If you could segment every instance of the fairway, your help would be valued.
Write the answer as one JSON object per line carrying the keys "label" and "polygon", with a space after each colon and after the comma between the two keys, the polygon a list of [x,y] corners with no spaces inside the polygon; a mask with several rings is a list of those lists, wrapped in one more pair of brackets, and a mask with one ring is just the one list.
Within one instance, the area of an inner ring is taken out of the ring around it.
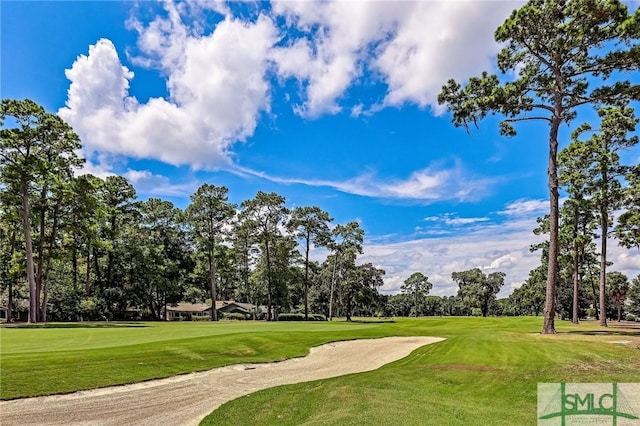
{"label": "fairway", "polygon": [[374,370],[388,363],[403,358],[419,347],[438,342],[444,339],[417,336],[413,337],[391,337],[375,339],[364,339],[330,343],[312,348],[308,356],[275,363],[241,364],[136,384],[111,387],[65,395],[31,398],[0,402],[3,424],[9,425],[32,424],[70,423],[71,418],[75,422],[108,426],[133,425],[197,425],[213,409],[224,403],[259,390],[278,386],[328,378]]}
{"label": "fairway", "polygon": [[448,340],[417,349],[410,356],[371,372],[267,389],[225,404],[205,419],[205,424],[390,424],[420,425],[430,418],[429,424],[535,424],[537,382],[640,382],[640,330],[613,327],[605,330],[588,321],[577,326],[558,322],[559,335],[539,335],[542,318],[520,318],[445,318],[399,319],[392,323],[265,323],[261,322],[185,323],[80,324],[37,328],[2,328],[2,399],[67,392],[165,377],[232,364],[273,361],[305,355],[311,347],[332,341],[389,336],[439,336]]}

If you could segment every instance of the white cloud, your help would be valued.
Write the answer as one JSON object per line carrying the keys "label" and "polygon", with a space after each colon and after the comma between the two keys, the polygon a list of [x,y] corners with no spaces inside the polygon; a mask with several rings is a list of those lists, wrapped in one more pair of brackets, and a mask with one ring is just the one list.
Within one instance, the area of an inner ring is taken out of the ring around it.
{"label": "white cloud", "polygon": [[372,63],[382,74],[388,85],[388,92],[384,101],[385,105],[398,106],[408,102],[414,103],[422,107],[429,105],[437,109],[437,96],[444,82],[451,78],[463,79],[482,71],[492,69],[492,56],[500,49],[493,39],[493,30],[522,2],[463,2],[459,1],[443,2],[435,2],[418,1],[409,3],[413,6],[412,13],[399,22],[396,35],[381,47],[379,56]]}
{"label": "white cloud", "polygon": [[[430,238],[414,239],[398,242],[381,242],[366,240],[363,248],[364,254],[359,258],[359,262],[379,264],[387,273],[382,291],[388,294],[398,293],[404,280],[417,271],[427,275],[434,286],[430,294],[441,296],[457,294],[457,287],[450,276],[454,272],[478,268],[488,273],[500,271],[506,273],[505,284],[497,297],[506,297],[523,284],[528,277],[530,271],[540,265],[540,251],[530,252],[529,246],[549,238],[545,235],[537,236],[531,231],[538,226],[536,220],[540,207],[522,200],[507,205],[504,211],[512,212],[503,223],[482,220],[480,226],[456,228],[455,233],[448,231],[430,233]],[[620,271],[632,279],[640,273],[640,250],[622,248],[611,238],[608,245],[608,260],[614,264],[608,267],[608,271]],[[445,221],[453,215],[442,215],[424,218],[427,222],[437,224]],[[427,234],[421,231],[421,235]]]}
{"label": "white cloud", "polygon": [[[407,179],[387,178],[382,178],[372,173],[368,173],[343,181],[315,179],[281,178],[239,167],[234,168],[239,173],[244,173],[260,177],[280,184],[300,184],[312,186],[324,186],[333,188],[342,192],[369,197],[380,198],[414,200],[426,203],[446,200],[471,201],[479,199],[491,191],[493,185],[498,179],[474,175],[467,171],[457,160],[453,165],[447,167],[443,162],[436,162],[426,168],[413,172]],[[464,223],[464,219],[459,219]]]}
{"label": "white cloud", "polygon": [[426,217],[424,220],[428,222],[438,222],[443,223],[450,226],[461,226],[484,222],[491,220],[486,217],[472,217],[462,218],[457,216],[453,214],[442,214],[444,215]]}
{"label": "white cloud", "polygon": [[[276,1],[273,5],[273,14],[286,16],[288,25],[304,34],[283,47],[274,49],[273,58],[281,78],[297,78],[303,89],[303,103],[297,107],[297,113],[313,118],[326,113],[332,114],[340,111],[339,98],[366,72],[375,72],[387,84],[388,90],[382,106],[398,106],[408,102],[424,107],[429,105],[437,109],[437,96],[444,82],[451,78],[464,78],[492,68],[492,57],[500,49],[493,39],[493,31],[521,2],[449,2],[421,1],[403,2],[381,1],[333,1],[320,2],[304,1]],[[373,106],[372,110],[377,110],[380,106]]]}
{"label": "white cloud", "polygon": [[[497,48],[491,36],[495,27],[519,3],[499,2],[471,2],[301,1],[277,1],[263,12],[256,11],[250,21],[233,16],[232,7],[222,1],[204,2],[193,0],[177,3],[168,0],[163,3],[164,12],[147,23],[132,18],[126,24],[138,34],[138,55],[126,55],[133,65],[158,69],[166,79],[168,98],[151,98],[143,104],[130,94],[130,83],[136,79],[134,73],[122,63],[111,40],[101,39],[91,46],[87,55],[80,55],[66,74],[71,83],[66,104],[58,113],[72,125],[84,142],[86,158],[98,153],[159,160],[174,165],[189,165],[197,169],[227,168],[231,164],[233,145],[252,137],[262,114],[270,112],[273,74],[282,79],[295,78],[299,83],[300,103],[293,108],[301,115],[312,117],[340,112],[348,89],[364,80],[386,82],[388,89],[383,103],[374,105],[379,99],[360,100],[347,106],[352,116],[369,115],[383,107],[410,103],[435,106],[435,96],[448,77],[462,78],[488,68]],[[428,170],[383,188],[384,196],[403,197],[413,193],[429,195],[433,177]],[[378,192],[357,180],[344,183],[340,190],[366,193]],[[207,12],[215,13],[219,23],[206,22]],[[284,27],[275,27],[284,18]],[[463,198],[463,193],[452,198]]]}
{"label": "white cloud", "polygon": [[431,294],[440,296],[457,294],[457,287],[450,277],[453,272],[476,268],[480,268],[487,273],[501,271],[506,273],[505,285],[500,295],[505,296],[511,293],[513,287],[521,285],[527,278],[530,270],[538,266],[540,262],[540,253],[530,253],[529,248],[531,244],[544,238],[535,236],[532,231],[536,224],[534,218],[512,220],[502,224],[490,223],[480,227],[450,235],[405,241],[396,243],[375,243],[365,242],[364,252],[359,261],[380,264],[387,272],[383,291],[389,294],[398,292],[403,281],[416,271],[424,273],[434,285]]}
{"label": "white cloud", "polygon": [[259,116],[270,109],[270,86],[266,79],[268,66],[267,53],[276,40],[276,30],[270,18],[261,16],[253,23],[227,18],[216,26],[214,31],[207,35],[195,35],[182,22],[176,5],[166,2],[167,18],[158,17],[147,26],[134,21],[131,25],[139,31],[139,47],[144,55],[142,63],[159,67],[167,76],[169,99],[153,98],[143,105],[129,95],[129,83],[134,77],[133,73],[121,64],[115,47],[110,40],[102,39],[90,47],[88,55],[80,55],[66,74],[71,82],[65,107],[58,112],[70,124],[83,140],[86,155],[96,152],[109,153],[137,158],[151,158],[175,165],[189,165],[195,168],[213,169],[230,165],[230,150],[233,144],[253,136]]}
{"label": "white cloud", "polygon": [[351,108],[351,117],[354,118],[358,118],[363,112],[364,105],[360,103],[356,105]]}
{"label": "white cloud", "polygon": [[[79,176],[82,175],[90,174],[105,180],[109,176],[116,175],[111,171],[111,167],[105,165],[101,163],[93,163],[90,161],[88,161],[83,164],[81,168],[75,170],[75,175]],[[82,156],[82,153],[79,154]]]}
{"label": "white cloud", "polygon": [[274,49],[272,57],[276,63],[278,75],[282,78],[296,78],[303,87],[303,104],[296,107],[296,112],[306,117],[316,117],[326,113],[333,114],[342,110],[337,101],[351,85],[362,73],[361,61],[366,60],[370,43],[384,38],[393,29],[397,18],[410,12],[407,6],[410,2],[329,1],[325,2],[309,1],[274,1],[273,6],[273,13],[286,18],[288,25],[303,33],[302,37],[285,46]]}
{"label": "white cloud", "polygon": [[187,197],[195,192],[199,184],[195,179],[188,182],[176,184],[171,181],[168,177],[154,173],[148,170],[137,170],[129,169],[123,175],[136,189],[138,193],[156,197],[166,196]]}
{"label": "white cloud", "polygon": [[531,200],[521,199],[513,202],[507,205],[504,210],[497,213],[508,216],[519,216],[533,214],[538,214],[538,215],[546,213],[549,211],[549,201],[545,200]]}

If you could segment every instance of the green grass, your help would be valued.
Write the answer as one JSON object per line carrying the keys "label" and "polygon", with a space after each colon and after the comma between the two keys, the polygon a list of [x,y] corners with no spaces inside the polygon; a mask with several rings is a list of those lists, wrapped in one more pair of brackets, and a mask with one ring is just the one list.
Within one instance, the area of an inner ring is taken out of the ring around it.
{"label": "green grass", "polygon": [[[329,341],[399,335],[446,336],[446,341],[420,348],[407,357],[372,372],[264,390],[225,404],[205,420],[205,424],[299,425],[430,424],[535,424],[537,382],[640,382],[640,330],[602,329],[592,322],[576,326],[563,322],[556,324],[560,334],[553,336],[540,336],[542,318],[524,318],[446,318],[400,319],[393,322],[270,323],[258,322],[186,323],[100,323],[54,324],[43,327],[3,327],[0,331],[0,398],[8,399],[73,391],[146,380],[237,363],[280,360],[306,354],[309,348]],[[617,340],[633,340],[629,345],[609,343]]]}
{"label": "green grass", "polygon": [[[453,425],[536,425],[536,402],[537,382],[640,382],[640,331],[613,329],[603,331],[593,323],[584,323],[579,326],[563,323],[557,325],[560,332],[557,336],[540,336],[541,320],[536,318],[464,318],[448,319],[403,320],[397,323],[399,329],[430,335],[448,337],[445,341],[418,349],[406,358],[371,372],[269,389],[226,403],[204,420],[203,425],[232,423],[238,425],[381,425],[385,424],[408,425],[440,424]],[[627,345],[609,343],[620,340],[633,340]]]}
{"label": "green grass", "polygon": [[208,322],[168,323],[106,323],[50,324],[46,326],[4,327],[0,328],[0,399],[8,399],[53,394],[142,381],[238,363],[275,361],[305,355],[311,347],[330,341],[383,336],[389,335],[389,331],[377,324],[368,324],[337,322],[282,323],[244,322]]}

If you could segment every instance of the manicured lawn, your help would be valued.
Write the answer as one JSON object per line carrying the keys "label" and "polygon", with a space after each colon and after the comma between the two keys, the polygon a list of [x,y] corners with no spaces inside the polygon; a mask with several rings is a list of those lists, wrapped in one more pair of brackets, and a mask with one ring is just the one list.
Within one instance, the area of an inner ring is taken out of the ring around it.
{"label": "manicured lawn", "polygon": [[267,362],[305,355],[309,348],[329,341],[384,336],[388,333],[377,324],[315,323],[224,322],[220,323],[201,322],[159,323],[100,323],[54,324],[32,327],[3,327],[0,331],[0,399],[7,399],[59,393],[136,382],[244,362]]}
{"label": "manicured lawn", "polygon": [[[204,420],[203,425],[223,424],[280,425],[382,425],[386,424],[409,425],[536,425],[536,392],[538,382],[640,382],[640,330],[625,330],[613,327],[603,332],[595,323],[584,323],[577,327],[563,322],[558,324],[559,334],[555,336],[540,336],[541,320],[536,318],[466,318],[448,319],[401,320],[396,325],[399,329],[418,331],[422,334],[448,337],[446,341],[420,348],[404,359],[371,372],[265,390],[225,404]],[[627,345],[610,342],[631,340]]]}
{"label": "manicured lawn", "polygon": [[[612,327],[604,332],[594,323],[583,323],[577,327],[565,322],[556,323],[560,334],[553,336],[540,336],[542,318],[443,318],[401,319],[391,323],[358,322],[302,323],[229,322],[217,323],[112,323],[56,324],[45,327],[1,328],[0,395],[2,399],[66,392],[145,380],[238,363],[280,360],[306,354],[309,348],[329,341],[399,335],[422,335],[447,337],[445,341],[418,349],[406,358],[371,372],[265,390],[225,404],[205,420],[205,424],[343,425],[382,424],[416,425],[431,424],[535,424],[537,382],[640,382],[640,330],[626,330]],[[631,340],[627,345],[610,342]]]}

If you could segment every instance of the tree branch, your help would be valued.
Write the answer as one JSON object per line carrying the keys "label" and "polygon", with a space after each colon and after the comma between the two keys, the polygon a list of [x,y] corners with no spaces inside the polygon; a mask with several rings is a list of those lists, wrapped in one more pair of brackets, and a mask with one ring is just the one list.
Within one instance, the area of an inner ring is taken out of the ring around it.
{"label": "tree branch", "polygon": [[518,122],[522,121],[539,120],[545,120],[551,122],[551,118],[542,116],[533,116],[531,117],[525,117],[511,118],[505,119],[502,121],[507,122]]}

